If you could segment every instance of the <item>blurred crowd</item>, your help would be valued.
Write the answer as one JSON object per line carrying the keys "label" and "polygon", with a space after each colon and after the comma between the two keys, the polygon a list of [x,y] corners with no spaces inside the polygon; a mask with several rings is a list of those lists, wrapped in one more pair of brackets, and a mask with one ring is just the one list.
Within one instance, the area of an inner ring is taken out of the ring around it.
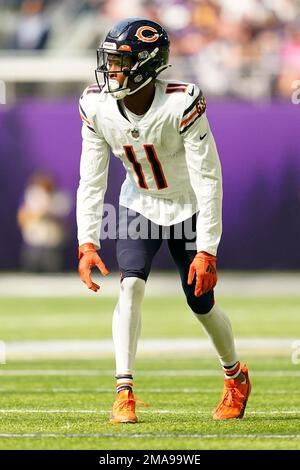
{"label": "blurred crowd", "polygon": [[294,80],[300,79],[300,0],[97,0],[0,0],[0,13],[6,20],[2,24],[0,35],[0,49],[11,49],[50,51],[60,53],[72,52],[81,55],[96,48],[111,25],[121,19],[134,16],[145,16],[161,23],[167,30],[171,39],[171,61],[173,65],[172,76],[180,79],[195,81],[200,84],[207,95],[218,97],[232,97],[257,100],[275,96],[290,97],[292,90],[291,85]]}

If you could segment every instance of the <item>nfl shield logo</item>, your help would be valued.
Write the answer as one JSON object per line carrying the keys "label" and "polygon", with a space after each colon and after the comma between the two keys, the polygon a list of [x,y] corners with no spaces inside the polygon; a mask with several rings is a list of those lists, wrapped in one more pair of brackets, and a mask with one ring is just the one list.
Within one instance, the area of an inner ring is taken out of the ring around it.
{"label": "nfl shield logo", "polygon": [[131,134],[134,139],[138,139],[140,134],[139,135],[139,130],[137,128],[133,128],[135,129],[131,130]]}

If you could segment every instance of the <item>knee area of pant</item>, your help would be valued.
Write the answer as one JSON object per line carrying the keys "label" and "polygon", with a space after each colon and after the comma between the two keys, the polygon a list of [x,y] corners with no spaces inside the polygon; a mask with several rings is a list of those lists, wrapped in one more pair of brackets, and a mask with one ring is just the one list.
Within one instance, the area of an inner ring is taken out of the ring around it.
{"label": "knee area of pant", "polygon": [[144,293],[145,286],[145,282],[143,279],[136,277],[124,277],[121,283],[121,290],[127,294],[132,297],[142,297]]}
{"label": "knee area of pant", "polygon": [[191,293],[187,295],[187,302],[189,306],[196,315],[204,315],[209,313],[212,308],[214,304],[214,300],[210,297],[212,296],[203,295],[199,297],[195,297],[194,293]]}

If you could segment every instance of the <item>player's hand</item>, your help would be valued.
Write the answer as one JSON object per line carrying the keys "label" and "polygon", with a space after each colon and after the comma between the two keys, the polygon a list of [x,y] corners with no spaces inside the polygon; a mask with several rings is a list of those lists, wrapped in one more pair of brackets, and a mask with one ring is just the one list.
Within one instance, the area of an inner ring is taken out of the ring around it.
{"label": "player's hand", "polygon": [[194,259],[190,265],[187,284],[190,285],[193,283],[194,276],[196,275],[196,282],[194,294],[197,297],[208,292],[216,286],[217,280],[216,261],[216,257],[207,253],[203,251],[199,251],[196,255]]}
{"label": "player's hand", "polygon": [[109,274],[109,272],[105,265],[96,251],[92,243],[86,243],[79,246],[79,265],[78,270],[82,281],[86,284],[88,288],[96,292],[100,289],[100,286],[92,281],[91,276],[91,270],[93,267],[97,267],[101,273],[105,276]]}

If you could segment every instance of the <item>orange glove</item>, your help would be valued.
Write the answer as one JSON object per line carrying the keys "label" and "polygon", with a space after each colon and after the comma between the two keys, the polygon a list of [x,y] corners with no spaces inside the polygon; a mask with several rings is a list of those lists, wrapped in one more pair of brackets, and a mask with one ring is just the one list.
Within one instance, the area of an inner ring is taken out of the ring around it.
{"label": "orange glove", "polygon": [[199,251],[196,255],[194,259],[190,265],[188,276],[188,286],[192,284],[196,272],[196,282],[194,294],[198,297],[203,294],[208,292],[216,286],[217,280],[216,261],[216,257],[207,253],[203,251]]}
{"label": "orange glove", "polygon": [[80,260],[78,270],[82,281],[86,284],[88,288],[96,292],[100,289],[100,286],[91,281],[91,267],[97,267],[100,271],[105,276],[109,274],[109,272],[100,257],[97,253],[92,243],[85,243],[80,246],[78,254],[79,260]]}

